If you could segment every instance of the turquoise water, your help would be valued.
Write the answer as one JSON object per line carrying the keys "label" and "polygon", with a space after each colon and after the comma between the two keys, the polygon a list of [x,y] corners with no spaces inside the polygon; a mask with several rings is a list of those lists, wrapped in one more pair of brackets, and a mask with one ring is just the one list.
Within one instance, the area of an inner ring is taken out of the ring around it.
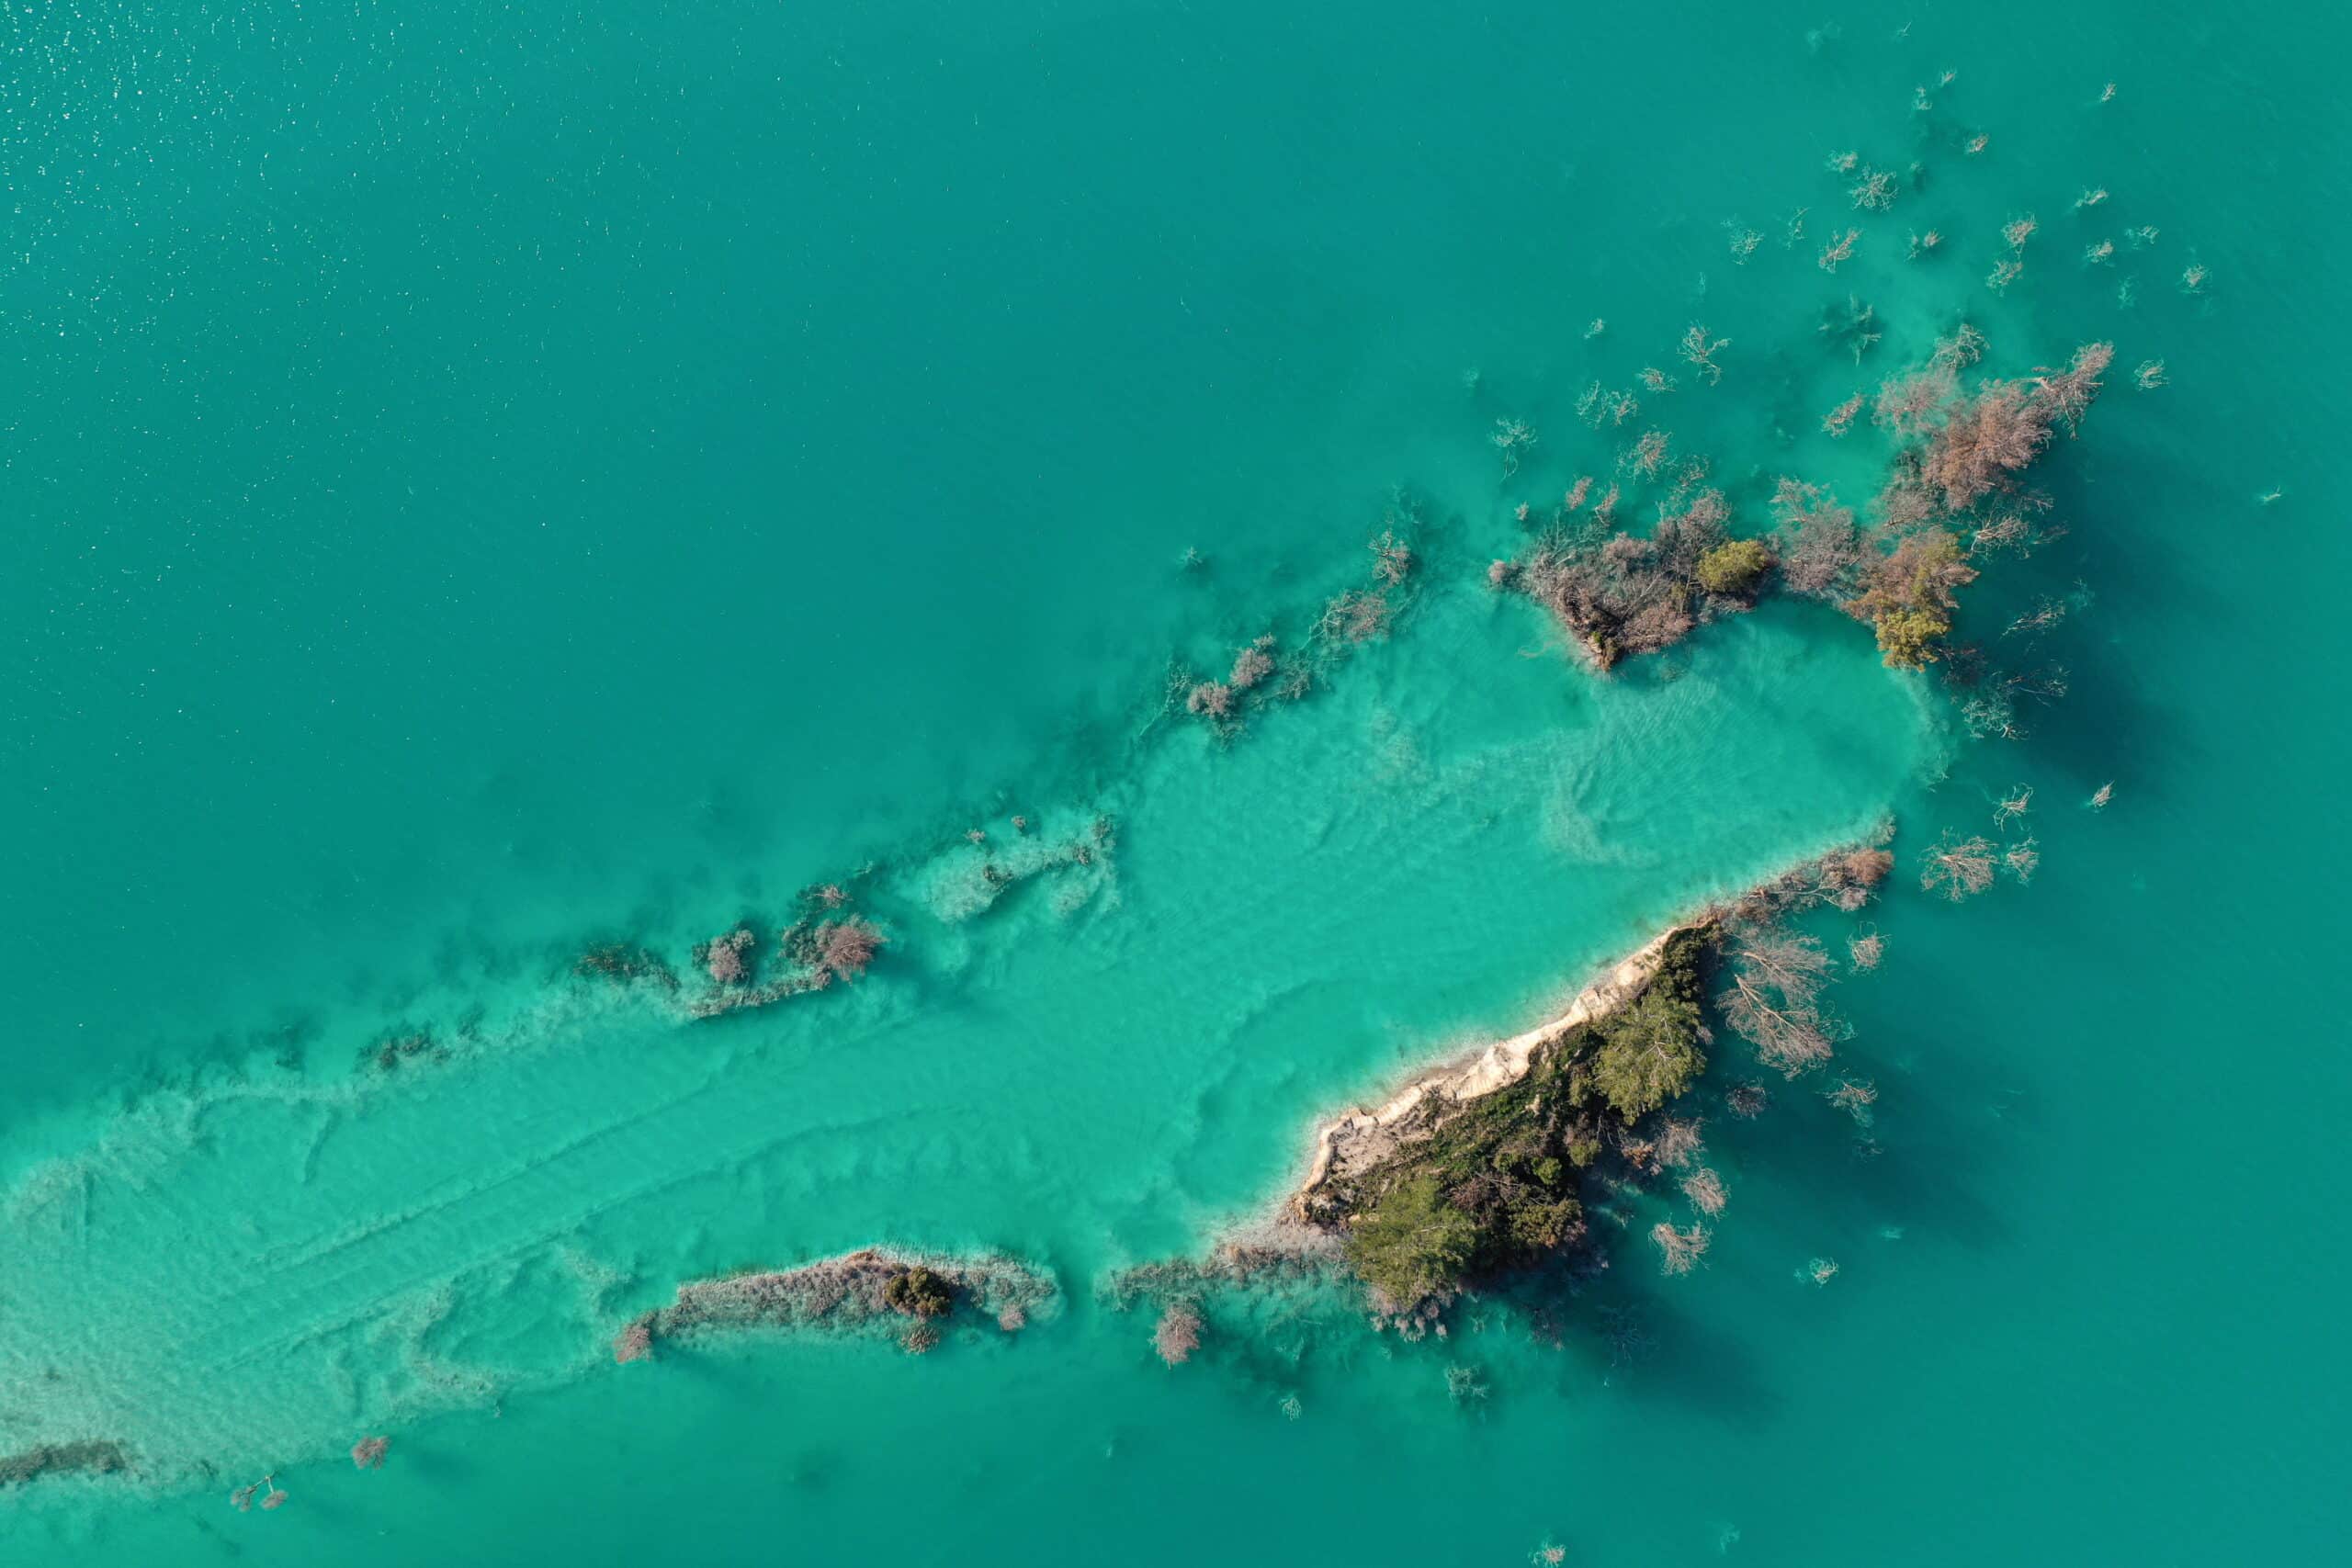
{"label": "turquoise water", "polygon": [[[2346,548],[2326,509],[2346,129],[2325,74],[2340,21],[2112,8],[1847,13],[1096,6],[1002,11],[51,10],[13,17],[8,126],[0,788],[11,1092],[0,1112],[0,1450],[104,1436],[139,1457],[134,1479],[45,1481],[1,1495],[0,1561],[45,1562],[1049,1560],[1518,1562],[1548,1540],[1579,1562],[2306,1561],[2346,1549],[2336,1128],[2352,1093],[2321,990],[2346,849],[2324,798],[2346,761],[2328,627]],[[1677,913],[1894,814],[1903,864],[2030,783],[2043,872],[1956,909],[1898,886],[1871,915],[1889,960],[1838,987],[1848,1067],[1876,1081],[1875,1152],[1802,1085],[1709,1138],[1734,1196],[1704,1271],[1664,1280],[1631,1226],[1555,1348],[1498,1302],[1470,1304],[1452,1342],[1403,1346],[1322,1303],[1223,1303],[1200,1359],[1171,1373],[1093,1288],[1109,1269],[1183,1251],[1281,1194],[1314,1122],[1448,1046],[1524,1026]],[[1573,412],[1584,385],[1661,364],[1693,319],[1730,340],[1724,379],[1653,400],[1752,527],[1781,471],[1868,497],[1883,446],[1815,435],[1822,412],[1917,355],[1965,310],[2011,374],[2101,337],[2172,384],[2111,389],[2041,475],[2071,534],[1970,601],[1981,637],[2041,592],[2087,604],[2051,642],[2074,688],[2020,742],[1968,742],[1934,682],[1880,670],[1865,632],[1818,606],[1774,605],[1600,682],[1482,571],[1524,538],[1510,514],[1611,459]],[[1055,1269],[1064,1302],[1014,1338],[969,1332],[920,1359],[873,1344],[711,1345],[616,1368],[610,1333],[687,1278],[881,1241],[1016,1251]],[[670,953],[871,863],[860,887],[894,941],[860,986],[704,1024],[562,974],[584,942],[629,936]],[[1362,578],[1398,484],[1425,497],[1419,595],[1395,632],[1226,747],[1159,707],[1170,657],[1209,671]],[[1825,155],[1925,170],[1833,278],[1811,258],[1847,205]],[[990,900],[979,864],[1089,834],[1107,815],[1115,847]],[[386,1032],[425,1027],[449,1059],[387,1077],[353,1065]],[[1815,329],[1852,291],[1886,333],[1859,366]],[[2018,285],[1984,288],[2002,220],[2041,217]],[[1523,416],[1544,442],[1508,479],[1486,435]],[[225,1502],[268,1470],[292,1500],[266,1516]],[[1644,1324],[1647,1353],[1615,1365],[1601,1314]],[[2146,223],[2159,239],[2088,265],[2086,245]],[[1934,223],[1953,254],[1914,266],[1902,236]],[[379,1474],[342,1457],[370,1431],[394,1438]],[[1457,1362],[1494,1391],[1470,1410],[1446,1395]],[[1735,265],[1726,220],[1767,236]]]}

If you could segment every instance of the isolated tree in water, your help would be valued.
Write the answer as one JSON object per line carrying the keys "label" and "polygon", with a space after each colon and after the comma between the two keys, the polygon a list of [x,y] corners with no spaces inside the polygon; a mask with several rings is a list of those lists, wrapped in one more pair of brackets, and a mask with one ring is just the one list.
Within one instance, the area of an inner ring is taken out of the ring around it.
{"label": "isolated tree in water", "polygon": [[1170,1304],[1159,1318],[1154,1332],[1154,1348],[1163,1362],[1171,1368],[1186,1362],[1199,1348],[1204,1319],[1192,1303],[1180,1301]]}
{"label": "isolated tree in water", "polygon": [[1979,836],[1957,838],[1949,831],[1929,852],[1922,868],[1921,889],[1938,894],[1955,903],[1987,889],[1995,879],[1996,849],[1990,841]]}
{"label": "isolated tree in water", "polygon": [[1661,1271],[1672,1277],[1691,1272],[1702,1258],[1711,1241],[1711,1232],[1702,1224],[1695,1224],[1686,1230],[1679,1230],[1669,1223],[1660,1222],[1651,1232],[1652,1239],[1661,1249]]}

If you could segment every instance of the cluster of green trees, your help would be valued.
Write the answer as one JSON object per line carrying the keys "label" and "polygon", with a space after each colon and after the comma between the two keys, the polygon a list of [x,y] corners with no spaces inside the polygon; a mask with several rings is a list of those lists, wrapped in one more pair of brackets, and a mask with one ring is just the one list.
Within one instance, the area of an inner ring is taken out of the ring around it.
{"label": "cluster of green trees", "polygon": [[1686,1091],[1705,1067],[1701,973],[1711,939],[1692,929],[1671,938],[1657,974],[1637,996],[1602,1019],[1574,1031],[1538,1053],[1520,1082],[1472,1100],[1430,1102],[1425,1127],[1385,1164],[1351,1180],[1342,1198],[1345,1251],[1351,1266],[1387,1303],[1401,1308],[1451,1290],[1469,1279],[1522,1267],[1575,1242],[1583,1233],[1582,1176],[1603,1159],[1611,1129],[1629,1129]]}

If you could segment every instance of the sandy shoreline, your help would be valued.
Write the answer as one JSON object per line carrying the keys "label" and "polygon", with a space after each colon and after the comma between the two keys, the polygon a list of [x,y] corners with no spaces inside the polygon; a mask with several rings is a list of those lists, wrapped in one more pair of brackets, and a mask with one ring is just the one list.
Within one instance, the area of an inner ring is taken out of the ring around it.
{"label": "sandy shoreline", "polygon": [[1394,1130],[1433,1095],[1457,1101],[1475,1100],[1516,1083],[1525,1076],[1535,1055],[1570,1032],[1614,1010],[1655,977],[1669,941],[1694,922],[1682,921],[1667,928],[1638,951],[1621,961],[1579,992],[1562,1013],[1527,1031],[1476,1049],[1414,1079],[1377,1108],[1358,1107],[1324,1124],[1315,1134],[1310,1167],[1292,1200],[1291,1212],[1304,1219],[1312,1198],[1337,1171],[1363,1168],[1384,1157],[1399,1141]]}

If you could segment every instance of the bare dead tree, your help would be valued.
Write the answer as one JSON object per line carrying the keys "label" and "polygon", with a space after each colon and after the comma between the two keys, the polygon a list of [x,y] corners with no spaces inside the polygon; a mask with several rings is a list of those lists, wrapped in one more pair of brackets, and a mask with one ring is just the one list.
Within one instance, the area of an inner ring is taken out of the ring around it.
{"label": "bare dead tree", "polygon": [[2013,789],[2012,793],[1996,803],[1992,818],[1997,829],[2026,815],[2030,810],[2033,790],[2029,786],[2020,785]]}
{"label": "bare dead tree", "polygon": [[1930,357],[1930,365],[1953,373],[1967,368],[1981,361],[1989,344],[1985,335],[1972,324],[1962,321],[1949,337],[1939,338]]}
{"label": "bare dead tree", "polygon": [[1923,433],[1958,391],[1954,370],[1933,361],[1926,367],[1895,376],[1882,383],[1872,404],[1873,423],[1905,439]]}
{"label": "bare dead tree", "polygon": [[1694,1224],[1686,1230],[1679,1230],[1669,1223],[1660,1222],[1651,1232],[1652,1240],[1661,1248],[1661,1271],[1669,1276],[1688,1275],[1699,1265],[1709,1247],[1712,1235],[1703,1224]]}
{"label": "bare dead tree", "polygon": [[1717,1002],[1727,1022],[1754,1046],[1760,1059],[1791,1078],[1832,1057],[1838,1027],[1819,1008],[1819,994],[1831,963],[1817,941],[1774,927],[1744,923],[1727,936],[1728,981]]}
{"label": "bare dead tree", "polygon": [[1616,468],[1622,474],[1629,469],[1645,479],[1655,479],[1668,462],[1670,440],[1669,433],[1654,428],[1644,432],[1634,445],[1620,454]]}
{"label": "bare dead tree", "polygon": [[1849,944],[1849,961],[1857,971],[1867,971],[1876,969],[1883,960],[1885,942],[1883,936],[1875,932],[1869,932],[1850,940]]}
{"label": "bare dead tree", "polygon": [[1393,586],[1401,584],[1410,573],[1414,564],[1414,553],[1408,545],[1400,539],[1393,530],[1385,532],[1369,546],[1374,556],[1374,575],[1384,583]]}
{"label": "bare dead tree", "polygon": [[2030,884],[2041,863],[2036,840],[2029,838],[2007,848],[2002,856],[2004,867],[2022,885]]}
{"label": "bare dead tree", "polygon": [[2002,634],[2005,637],[2022,635],[2033,637],[2052,629],[2064,621],[2069,611],[2066,601],[2046,594],[2040,598],[2032,608],[2014,618]]}
{"label": "bare dead tree", "polygon": [[1657,1161],[1663,1166],[1679,1168],[1688,1165],[1703,1148],[1703,1124],[1696,1120],[1668,1117],[1663,1120],[1653,1145]]}
{"label": "bare dead tree", "polygon": [[2078,346],[2065,370],[2038,369],[2031,379],[2037,400],[2046,408],[2049,421],[2064,423],[2071,434],[2078,433],[2083,416],[2101,389],[2103,376],[2113,361],[2114,351],[2112,344],[2101,342]]}
{"label": "bare dead tree", "polygon": [[1997,851],[1990,841],[1979,836],[1958,838],[1949,832],[1929,851],[1922,869],[1921,886],[1924,891],[1937,893],[1955,903],[1988,889],[1994,881]]}
{"label": "bare dead tree", "polygon": [[1825,1093],[1824,1098],[1832,1105],[1849,1115],[1859,1123],[1868,1125],[1878,1094],[1874,1085],[1866,1080],[1841,1079],[1836,1088]]}
{"label": "bare dead tree", "polygon": [[2018,382],[1987,381],[1974,396],[1953,405],[1930,436],[1921,461],[1921,477],[1928,485],[1941,491],[1944,504],[1953,511],[1964,510],[1987,495],[2005,488],[2038,457],[2050,440],[2052,405]]}
{"label": "bare dead tree", "polygon": [[1694,322],[1686,332],[1677,347],[1680,357],[1706,378],[1710,384],[1720,383],[1723,372],[1713,357],[1716,353],[1730,346],[1729,339],[1710,339],[1703,325]]}
{"label": "bare dead tree", "polygon": [[1699,1213],[1710,1218],[1720,1215],[1727,1204],[1727,1191],[1718,1173],[1710,1168],[1701,1167],[1683,1177],[1679,1184],[1682,1192]]}
{"label": "bare dead tree", "polygon": [[1516,473],[1523,456],[1536,445],[1536,434],[1523,420],[1503,418],[1498,420],[1489,439],[1500,453],[1504,475],[1508,477]]}
{"label": "bare dead tree", "polygon": [[1852,510],[1839,504],[1834,495],[1804,481],[1782,478],[1770,502],[1778,525],[1774,543],[1781,563],[1781,581],[1793,592],[1838,602],[1852,596],[1861,567],[1862,549]]}
{"label": "bare dead tree", "polygon": [[1188,1360],[1200,1346],[1203,1320],[1197,1308],[1189,1302],[1178,1301],[1170,1303],[1156,1325],[1154,1335],[1155,1350],[1165,1364],[1172,1368]]}

